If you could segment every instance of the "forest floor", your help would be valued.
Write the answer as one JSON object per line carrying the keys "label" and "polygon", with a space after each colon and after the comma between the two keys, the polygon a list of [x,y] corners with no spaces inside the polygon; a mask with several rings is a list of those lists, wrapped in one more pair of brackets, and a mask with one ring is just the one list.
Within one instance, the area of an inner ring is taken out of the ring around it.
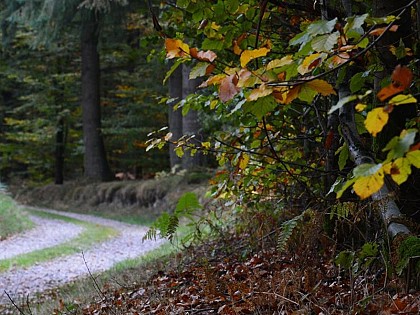
{"label": "forest floor", "polygon": [[[111,276],[93,275],[79,285],[89,287],[90,295],[72,291],[72,286],[65,286],[49,292],[46,299],[53,308],[52,314],[96,315],[103,314],[260,314],[420,314],[420,292],[414,289],[414,282],[419,282],[418,275],[397,276],[385,257],[388,250],[380,249],[376,255],[370,255],[369,246],[363,250],[350,245],[345,248],[338,248],[339,241],[324,231],[322,222],[309,220],[294,233],[285,247],[280,250],[278,240],[279,229],[265,229],[259,224],[266,219],[254,216],[249,219],[250,224],[217,230],[214,236],[162,258],[121,270]],[[21,314],[47,314],[35,312],[37,301],[21,305]],[[342,257],[341,265],[337,264],[337,257]]]}

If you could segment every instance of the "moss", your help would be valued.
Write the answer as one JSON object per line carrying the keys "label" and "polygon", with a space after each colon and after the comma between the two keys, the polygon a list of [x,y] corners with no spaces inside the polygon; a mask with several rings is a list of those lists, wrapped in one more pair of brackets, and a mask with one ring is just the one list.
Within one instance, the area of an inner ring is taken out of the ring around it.
{"label": "moss", "polygon": [[[400,275],[407,267],[410,262],[410,259],[414,257],[420,257],[420,238],[414,236],[410,236],[403,240],[398,247],[398,255],[399,259],[397,266],[397,271]],[[416,274],[420,274],[420,259],[418,259],[414,266],[414,270],[413,270]]]}

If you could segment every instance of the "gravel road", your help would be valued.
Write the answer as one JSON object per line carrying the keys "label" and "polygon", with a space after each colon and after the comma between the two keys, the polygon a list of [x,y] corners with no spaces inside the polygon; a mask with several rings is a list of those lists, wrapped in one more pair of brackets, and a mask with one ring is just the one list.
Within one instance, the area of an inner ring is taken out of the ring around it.
{"label": "gravel road", "polygon": [[[165,240],[141,241],[148,228],[123,223],[112,220],[87,215],[49,210],[42,210],[49,212],[67,216],[72,218],[114,228],[120,232],[118,236],[102,243],[97,244],[89,250],[72,255],[62,257],[26,268],[16,268],[0,274],[0,304],[10,304],[6,291],[13,300],[20,300],[35,293],[54,288],[76,279],[88,276],[89,272],[94,273],[102,272],[109,269],[115,264],[124,260],[137,257],[161,245]],[[11,257],[20,253],[25,253],[33,250],[52,246],[75,237],[81,230],[78,226],[58,220],[50,220],[37,218],[33,221],[38,225],[35,229],[10,239],[0,242],[0,260],[6,257]],[[69,229],[76,230],[70,233]],[[53,242],[50,238],[50,232],[52,236]]]}

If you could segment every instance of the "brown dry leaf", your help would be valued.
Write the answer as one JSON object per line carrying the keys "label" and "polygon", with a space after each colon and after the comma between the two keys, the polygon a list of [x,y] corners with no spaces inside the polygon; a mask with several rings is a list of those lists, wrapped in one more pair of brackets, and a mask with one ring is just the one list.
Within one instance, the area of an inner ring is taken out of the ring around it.
{"label": "brown dry leaf", "polygon": [[240,90],[237,86],[237,84],[238,80],[236,75],[232,73],[232,75],[226,77],[220,81],[219,93],[219,97],[222,102],[226,102],[234,98],[234,97]]}
{"label": "brown dry leaf", "polygon": [[[375,36],[379,36],[383,34],[385,31],[387,27],[382,27],[375,29],[370,32],[369,31],[369,35]],[[392,25],[388,31],[395,32],[397,31],[399,26],[397,25]]]}

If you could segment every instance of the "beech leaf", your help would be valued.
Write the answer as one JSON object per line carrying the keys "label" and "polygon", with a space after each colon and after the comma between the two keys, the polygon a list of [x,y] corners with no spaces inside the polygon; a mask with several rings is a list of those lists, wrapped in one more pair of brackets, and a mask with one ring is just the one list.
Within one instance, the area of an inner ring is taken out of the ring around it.
{"label": "beech leaf", "polygon": [[263,48],[252,50],[246,50],[242,52],[240,59],[241,67],[244,68],[245,68],[248,63],[252,60],[261,57],[266,56],[270,49],[269,49],[265,47],[261,47]]}
{"label": "beech leaf", "polygon": [[413,96],[410,94],[406,95],[398,95],[389,100],[388,104],[394,105],[396,106],[405,104],[416,103],[417,101],[417,99]]}
{"label": "beech leaf", "polygon": [[355,192],[362,200],[367,198],[371,196],[373,194],[380,190],[384,183],[384,174],[382,170],[381,170],[376,173],[372,175],[358,178],[355,181],[353,188]]}
{"label": "beech leaf", "polygon": [[372,110],[368,113],[365,122],[365,126],[369,133],[370,133],[375,137],[383,128],[387,123],[388,122],[389,116],[388,112],[384,111],[384,107],[380,107]]}
{"label": "beech leaf", "polygon": [[236,76],[237,75],[233,74],[231,75],[226,77],[220,81],[219,93],[219,97],[222,102],[226,102],[234,98],[234,96],[241,90],[236,86],[237,80]]}
{"label": "beech leaf", "polygon": [[391,176],[394,181],[399,185],[400,185],[406,181],[411,173],[411,167],[410,160],[404,157],[396,159],[392,165],[392,169],[398,170],[397,172],[393,171],[391,171]]}
{"label": "beech leaf", "polygon": [[315,79],[317,80],[313,80],[306,83],[303,85],[307,86],[321,94],[321,95],[325,96],[332,95],[330,94],[336,95],[336,93],[332,85],[326,81],[325,80]]}
{"label": "beech leaf", "polygon": [[183,43],[181,40],[177,39],[166,38],[165,41],[165,48],[167,53],[166,56],[168,59],[172,59],[176,57],[181,57],[185,56],[186,53],[189,53],[190,49],[188,45],[188,44]]}

